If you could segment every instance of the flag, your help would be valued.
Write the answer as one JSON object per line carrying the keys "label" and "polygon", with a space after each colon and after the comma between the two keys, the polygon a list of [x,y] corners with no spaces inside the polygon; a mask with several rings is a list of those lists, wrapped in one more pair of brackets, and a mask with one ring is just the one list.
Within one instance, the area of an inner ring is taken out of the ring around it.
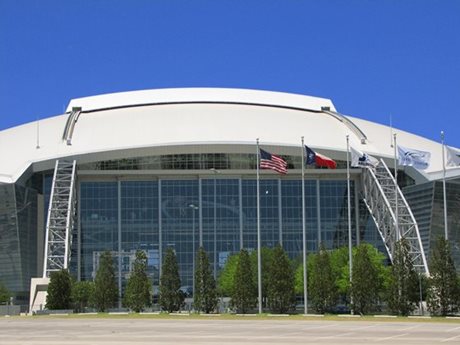
{"label": "flag", "polygon": [[430,163],[431,153],[429,152],[408,148],[403,147],[398,145],[399,165],[406,166],[411,166],[417,169],[427,169]]}
{"label": "flag", "polygon": [[352,147],[350,147],[351,155],[351,166],[354,167],[374,167],[374,168],[378,165],[378,161],[376,158],[369,155],[365,153],[362,153]]}
{"label": "flag", "polygon": [[316,163],[316,153],[307,146],[305,146],[306,152],[306,165],[311,165]]}
{"label": "flag", "polygon": [[275,171],[281,174],[286,174],[287,172],[287,165],[286,161],[279,156],[270,153],[261,149],[260,150],[260,168],[263,169],[270,169]]}
{"label": "flag", "polygon": [[307,146],[305,146],[306,152],[306,159],[305,164],[307,165],[316,164],[316,166],[321,167],[326,167],[332,169],[336,169],[337,165],[335,161],[328,157],[315,152]]}
{"label": "flag", "polygon": [[455,151],[455,150],[448,146],[444,146],[446,147],[447,159],[446,165],[449,166],[460,166],[460,152]]}

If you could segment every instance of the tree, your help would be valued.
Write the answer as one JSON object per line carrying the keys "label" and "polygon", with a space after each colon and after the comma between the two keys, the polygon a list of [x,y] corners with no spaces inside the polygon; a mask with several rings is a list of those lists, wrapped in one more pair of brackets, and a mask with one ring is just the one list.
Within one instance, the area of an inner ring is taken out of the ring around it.
{"label": "tree", "polygon": [[151,286],[147,274],[147,257],[144,251],[138,250],[136,253],[136,257],[133,266],[133,270],[128,279],[123,301],[125,306],[136,312],[140,312],[150,304],[151,294]]}
{"label": "tree", "polygon": [[218,280],[218,291],[220,296],[232,296],[233,293],[234,281],[236,271],[240,254],[236,254],[229,256],[224,266],[219,275]]}
{"label": "tree", "polygon": [[289,259],[282,247],[278,244],[273,250],[273,254],[271,262],[271,266],[268,272],[268,280],[267,293],[268,305],[273,312],[280,313],[285,313],[295,306],[294,272]]}
{"label": "tree", "polygon": [[9,302],[11,295],[10,293],[4,284],[0,282],[0,304],[5,304]]}
{"label": "tree", "polygon": [[74,282],[72,286],[71,297],[73,307],[76,312],[84,312],[86,308],[90,306],[91,295],[92,296],[94,292],[94,283],[90,281],[81,281],[77,282]]}
{"label": "tree", "polygon": [[337,295],[337,288],[335,284],[335,278],[332,269],[329,252],[321,245],[319,252],[315,255],[310,255],[309,260],[309,279],[307,279],[309,286],[309,295],[314,308],[320,313],[324,313],[330,310],[336,301]]}
{"label": "tree", "polygon": [[254,283],[252,278],[253,276],[250,257],[248,252],[243,248],[240,252],[234,278],[234,285],[232,289],[231,302],[233,307],[237,308],[240,313],[245,313],[252,308],[254,308],[257,303],[257,287]]}
{"label": "tree", "polygon": [[207,255],[203,247],[200,247],[198,251],[196,260],[195,281],[195,291],[193,292],[194,300],[194,306],[196,310],[206,312],[204,313],[209,313],[215,309],[218,301],[217,296],[216,282],[215,281],[209,264],[209,260]]}
{"label": "tree", "polygon": [[330,256],[331,266],[334,277],[336,288],[337,286],[339,297],[346,302],[349,298],[350,292],[351,285],[350,287],[349,262],[349,247],[341,247],[331,251]]}
{"label": "tree", "polygon": [[[269,278],[269,272],[272,264],[273,252],[273,248],[261,247],[261,266],[262,296],[263,306],[266,306],[266,302],[268,294]],[[250,255],[251,262],[253,275],[253,281],[256,287],[258,284],[258,268],[257,251],[252,251]]]}
{"label": "tree", "polygon": [[431,276],[429,280],[429,286],[427,304],[431,313],[444,316],[455,313],[460,308],[460,287],[454,263],[451,252],[450,242],[442,237],[439,237],[432,253],[430,263],[430,272]]}
{"label": "tree", "polygon": [[47,291],[47,297],[46,308],[51,310],[62,309],[70,309],[71,305],[71,294],[72,282],[71,277],[68,271],[63,269],[63,270],[52,272],[50,276],[50,280]]}
{"label": "tree", "polygon": [[[356,248],[353,256],[353,260],[351,294],[353,302],[353,308],[355,312],[362,314],[366,314],[373,310],[377,304],[379,299],[379,295],[383,287],[383,276],[379,273],[383,268],[383,261],[385,257],[375,248],[369,244],[362,243]],[[378,258],[377,261],[371,257]]]}
{"label": "tree", "polygon": [[159,296],[159,304],[165,311],[172,312],[179,310],[184,303],[184,293],[180,290],[181,284],[179,273],[179,269],[175,253],[173,249],[170,246],[166,251],[162,266],[162,271],[160,279]]}
{"label": "tree", "polygon": [[393,313],[400,315],[406,316],[414,310],[419,298],[418,276],[415,270],[409,254],[409,246],[407,241],[403,238],[396,243],[388,289],[387,290],[387,299],[388,305]]}
{"label": "tree", "polygon": [[[334,285],[338,294],[345,297],[349,291],[349,285],[348,247],[340,247],[342,248],[335,249],[328,252],[330,264],[334,281]],[[297,295],[303,294],[303,265],[301,264],[296,268],[295,285],[295,290]],[[313,270],[313,265],[317,254],[310,254],[307,260],[307,278],[310,282],[310,274]]]}
{"label": "tree", "polygon": [[118,301],[118,290],[116,282],[115,273],[112,256],[110,252],[106,251],[107,252],[102,253],[99,259],[99,267],[96,273],[94,284],[93,304],[94,304],[98,311],[103,312],[110,308],[115,306]]}

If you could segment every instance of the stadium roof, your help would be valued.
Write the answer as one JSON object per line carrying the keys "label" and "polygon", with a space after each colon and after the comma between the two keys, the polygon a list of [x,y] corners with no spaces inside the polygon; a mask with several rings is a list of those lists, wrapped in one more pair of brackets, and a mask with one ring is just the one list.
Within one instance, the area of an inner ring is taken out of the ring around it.
{"label": "stadium roof", "polygon": [[[365,120],[339,114],[330,100],[322,98],[276,92],[238,89],[194,88],[135,91],[102,95],[71,100],[65,114],[0,131],[0,182],[7,183],[15,182],[27,171],[38,171],[53,168],[55,159],[62,157],[78,158],[80,162],[138,156],[174,153],[217,152],[255,152],[255,138],[260,138],[261,144],[280,154],[300,155],[300,139],[303,135],[307,145],[336,159],[346,160],[346,134],[350,135],[350,144],[355,148],[375,156],[384,158],[391,162],[394,152],[390,145],[392,132],[397,134],[398,144],[432,153],[430,166],[422,175],[427,180],[438,179],[442,171],[441,144],[419,136]],[[448,176],[460,176],[460,168],[449,168]],[[75,108],[81,108],[81,112],[71,112]]]}

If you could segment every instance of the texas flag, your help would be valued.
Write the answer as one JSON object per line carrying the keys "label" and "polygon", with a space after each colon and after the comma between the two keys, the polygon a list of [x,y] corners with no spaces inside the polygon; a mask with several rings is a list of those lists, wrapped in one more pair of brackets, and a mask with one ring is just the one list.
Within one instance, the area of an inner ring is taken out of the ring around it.
{"label": "texas flag", "polygon": [[315,152],[307,146],[305,146],[306,152],[306,162],[305,162],[307,165],[316,164],[316,166],[321,167],[326,167],[332,169],[336,169],[337,165],[335,161],[328,157]]}

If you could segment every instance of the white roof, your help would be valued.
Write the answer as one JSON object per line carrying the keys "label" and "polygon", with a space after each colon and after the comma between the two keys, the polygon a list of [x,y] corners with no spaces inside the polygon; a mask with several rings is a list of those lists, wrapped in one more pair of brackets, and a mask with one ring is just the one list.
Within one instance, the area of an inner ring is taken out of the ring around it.
{"label": "white roof", "polygon": [[329,107],[333,110],[335,110],[331,100],[327,99],[295,94],[277,92],[243,89],[213,88],[177,88],[173,89],[162,89],[133,91],[100,95],[75,99],[71,100],[67,108],[66,112],[70,112],[73,107],[81,107],[85,111],[91,111],[100,109],[153,104],[178,103],[211,103],[215,102],[222,103],[256,104],[288,107],[320,111],[322,107]]}
{"label": "white roof", "polygon": [[[70,146],[62,139],[69,113],[39,121],[39,148],[37,148],[37,122],[27,124],[0,131],[0,182],[9,183],[16,181],[31,165],[35,171],[54,167],[54,159],[62,157],[73,157],[82,162],[140,155],[164,154],[168,152],[255,152],[255,138],[260,138],[261,145],[271,147],[281,154],[299,154],[300,138],[304,135],[306,144],[336,159],[345,159],[346,145],[345,135],[349,134],[351,146],[378,157],[393,158],[390,127],[351,117],[340,118],[331,113],[320,111],[324,106],[335,112],[334,104],[328,99],[274,92],[249,90],[196,88],[190,89],[170,89],[138,91],[97,96],[72,100],[68,107],[68,112],[74,107],[81,107],[82,111],[75,125]],[[431,164],[424,175],[426,179],[438,178],[442,170],[441,145],[425,138],[398,130],[394,130],[398,135],[398,141],[401,145],[432,152]],[[449,174],[460,175],[460,168],[449,169]],[[362,144],[362,136],[353,125],[354,123],[368,139]],[[347,119],[353,123],[347,125]]]}

